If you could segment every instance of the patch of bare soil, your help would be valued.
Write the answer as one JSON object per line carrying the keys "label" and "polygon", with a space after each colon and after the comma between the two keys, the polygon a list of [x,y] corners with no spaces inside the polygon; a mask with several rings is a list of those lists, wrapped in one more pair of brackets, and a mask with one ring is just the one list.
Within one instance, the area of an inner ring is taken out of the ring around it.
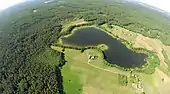
{"label": "patch of bare soil", "polygon": [[79,20],[78,20],[74,22],[76,24],[74,25],[79,25],[89,23],[83,20],[85,19],[81,19]]}
{"label": "patch of bare soil", "polygon": [[162,43],[160,40],[156,39],[152,39],[139,34],[138,35],[135,40],[135,44],[134,47],[140,47],[145,48],[152,51],[156,52],[160,60],[160,66],[165,66],[163,67],[168,68],[167,64],[164,62],[164,58],[165,59],[162,53],[162,48],[163,50],[165,45],[163,44]]}

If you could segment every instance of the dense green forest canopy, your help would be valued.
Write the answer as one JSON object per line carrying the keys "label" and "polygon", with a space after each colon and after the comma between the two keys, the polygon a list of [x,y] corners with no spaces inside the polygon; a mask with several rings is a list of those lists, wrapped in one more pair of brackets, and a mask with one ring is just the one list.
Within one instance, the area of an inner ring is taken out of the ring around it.
{"label": "dense green forest canopy", "polygon": [[[32,93],[41,94],[47,93],[52,94],[56,93],[63,94],[64,92],[62,84],[62,75],[60,70],[62,66],[66,62],[64,59],[64,54],[60,52],[54,51],[50,48],[51,44],[56,42],[59,37],[61,36],[60,32],[62,28],[66,21],[72,21],[80,19],[91,22],[95,24],[100,25],[104,23],[108,23],[111,28],[114,24],[123,27],[132,31],[137,32],[149,37],[156,38],[160,39],[164,44],[170,45],[170,22],[169,18],[161,13],[152,10],[135,4],[122,1],[104,0],[60,0],[45,4],[44,1],[46,0],[36,0],[34,1],[29,1],[19,5],[10,8],[0,12],[0,93],[6,94],[21,93]],[[36,12],[33,11],[36,10]]]}

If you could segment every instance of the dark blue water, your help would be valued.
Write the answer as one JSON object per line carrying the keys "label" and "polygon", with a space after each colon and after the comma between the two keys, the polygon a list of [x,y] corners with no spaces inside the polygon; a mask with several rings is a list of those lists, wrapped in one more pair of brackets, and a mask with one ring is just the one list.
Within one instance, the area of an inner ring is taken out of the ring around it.
{"label": "dark blue water", "polygon": [[106,55],[106,61],[107,59],[108,63],[115,64],[119,66],[127,68],[131,68],[140,66],[145,63],[144,59],[147,58],[147,55],[139,53],[134,52],[129,49],[120,41],[116,39],[104,32],[98,29],[91,27],[89,28],[84,28],[80,29],[77,31],[72,35],[66,38],[62,38],[63,43],[66,44],[74,45],[82,47],[87,46],[93,46],[101,44],[105,44],[109,47],[108,50],[104,51],[105,57]]}

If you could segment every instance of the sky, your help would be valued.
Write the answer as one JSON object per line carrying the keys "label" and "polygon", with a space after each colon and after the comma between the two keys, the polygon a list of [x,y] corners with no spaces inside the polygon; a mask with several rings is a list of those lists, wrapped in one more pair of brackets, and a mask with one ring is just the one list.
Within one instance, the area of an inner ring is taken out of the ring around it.
{"label": "sky", "polygon": [[9,7],[18,3],[20,3],[24,1],[25,0],[0,0],[0,11]]}
{"label": "sky", "polygon": [[[161,9],[170,13],[170,0],[134,0],[135,1],[139,1],[147,4]],[[24,0],[0,0],[0,11],[4,9],[9,7],[18,3],[24,2]],[[134,1],[132,0],[130,0],[132,1]]]}

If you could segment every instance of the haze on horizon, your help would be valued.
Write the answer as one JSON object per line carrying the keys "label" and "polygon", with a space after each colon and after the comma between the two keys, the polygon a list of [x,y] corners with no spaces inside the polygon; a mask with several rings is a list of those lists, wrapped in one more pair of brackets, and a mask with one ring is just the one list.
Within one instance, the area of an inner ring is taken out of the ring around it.
{"label": "haze on horizon", "polygon": [[[170,13],[170,5],[169,7],[170,1],[168,0],[129,0],[132,1],[137,1],[148,4],[149,5],[150,5],[163,10]],[[0,3],[0,11],[1,11],[7,8],[16,4],[24,2],[26,0],[1,0]]]}
{"label": "haze on horizon", "polygon": [[[170,13],[170,4],[169,6],[170,2],[169,0],[136,0],[134,1],[139,1],[143,3],[145,3],[149,5],[160,9]],[[132,0],[132,1],[133,1],[134,0]]]}

